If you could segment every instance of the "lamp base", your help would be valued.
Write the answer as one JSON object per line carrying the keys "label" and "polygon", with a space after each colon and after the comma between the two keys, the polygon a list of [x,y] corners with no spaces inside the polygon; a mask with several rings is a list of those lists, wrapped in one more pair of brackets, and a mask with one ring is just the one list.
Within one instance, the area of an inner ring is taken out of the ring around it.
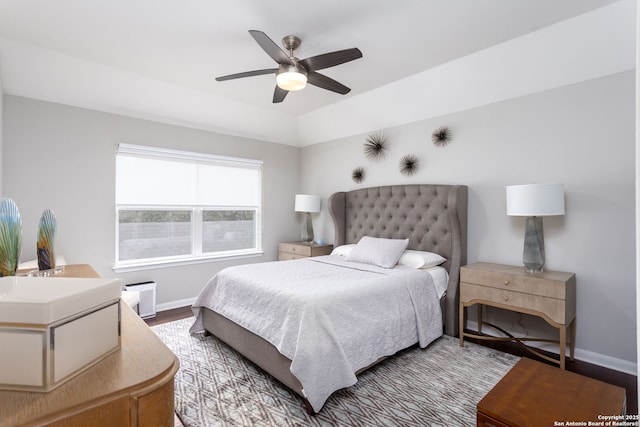
{"label": "lamp base", "polygon": [[523,254],[523,263],[525,267],[525,271],[529,273],[542,273],[545,260],[543,225],[542,217],[526,217],[525,234]]}
{"label": "lamp base", "polygon": [[314,236],[312,222],[310,213],[306,212],[304,217],[304,221],[301,228],[301,238],[302,242],[310,244],[313,242]]}

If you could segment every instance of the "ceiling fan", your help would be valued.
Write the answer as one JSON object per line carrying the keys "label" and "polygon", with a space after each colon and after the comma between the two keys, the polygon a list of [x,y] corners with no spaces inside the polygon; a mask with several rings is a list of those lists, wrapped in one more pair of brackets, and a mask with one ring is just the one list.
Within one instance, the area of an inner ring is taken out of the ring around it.
{"label": "ceiling fan", "polygon": [[351,61],[363,57],[361,52],[357,47],[323,54],[300,60],[294,56],[294,51],[301,45],[301,39],[293,35],[283,37],[282,42],[288,53],[284,51],[263,32],[256,30],[249,30],[250,34],[260,46],[279,66],[275,68],[256,70],[217,77],[215,81],[223,81],[267,74],[276,74],[276,85],[273,97],[273,103],[279,103],[284,100],[289,91],[301,90],[309,83],[315,86],[341,94],[347,94],[351,89],[316,71]]}

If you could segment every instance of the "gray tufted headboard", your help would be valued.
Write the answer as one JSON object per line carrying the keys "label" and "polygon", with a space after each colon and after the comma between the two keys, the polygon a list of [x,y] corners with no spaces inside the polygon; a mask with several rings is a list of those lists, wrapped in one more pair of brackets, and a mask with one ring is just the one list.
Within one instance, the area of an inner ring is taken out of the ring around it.
{"label": "gray tufted headboard", "polygon": [[335,193],[329,199],[329,211],[334,221],[335,233],[334,246],[358,242],[361,237],[366,236],[389,238],[409,238],[408,249],[437,252],[448,260],[442,265],[449,271],[449,282],[447,292],[442,305],[445,324],[445,333],[454,336],[458,334],[459,288],[459,268],[466,263],[467,239],[467,185],[442,185],[416,184],[375,187]]}

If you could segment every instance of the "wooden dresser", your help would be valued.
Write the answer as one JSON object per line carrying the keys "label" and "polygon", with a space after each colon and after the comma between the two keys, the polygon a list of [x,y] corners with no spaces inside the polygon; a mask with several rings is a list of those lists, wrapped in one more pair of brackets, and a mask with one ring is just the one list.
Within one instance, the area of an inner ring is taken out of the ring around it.
{"label": "wooden dresser", "polygon": [[[141,426],[157,427],[174,425],[174,377],[180,365],[177,358],[133,310],[121,301],[121,349],[52,391],[47,393],[0,391],[0,427],[29,426],[62,426],[66,427],[103,426]],[[89,265],[70,265],[65,267],[65,272],[55,277],[100,277]]]}
{"label": "wooden dresser", "polygon": [[320,245],[316,243],[292,242],[283,242],[279,244],[278,253],[278,257],[279,261],[326,255],[329,255],[333,249],[333,245],[325,244]]}

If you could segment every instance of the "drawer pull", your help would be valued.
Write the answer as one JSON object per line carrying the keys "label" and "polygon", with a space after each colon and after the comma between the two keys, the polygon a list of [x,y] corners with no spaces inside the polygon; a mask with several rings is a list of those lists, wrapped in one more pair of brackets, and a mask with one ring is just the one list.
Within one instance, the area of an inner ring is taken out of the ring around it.
{"label": "drawer pull", "polygon": [[509,285],[509,281],[507,280],[505,280],[504,283],[505,286]]}
{"label": "drawer pull", "polygon": [[509,297],[506,295],[503,297],[504,301],[508,301]]}

